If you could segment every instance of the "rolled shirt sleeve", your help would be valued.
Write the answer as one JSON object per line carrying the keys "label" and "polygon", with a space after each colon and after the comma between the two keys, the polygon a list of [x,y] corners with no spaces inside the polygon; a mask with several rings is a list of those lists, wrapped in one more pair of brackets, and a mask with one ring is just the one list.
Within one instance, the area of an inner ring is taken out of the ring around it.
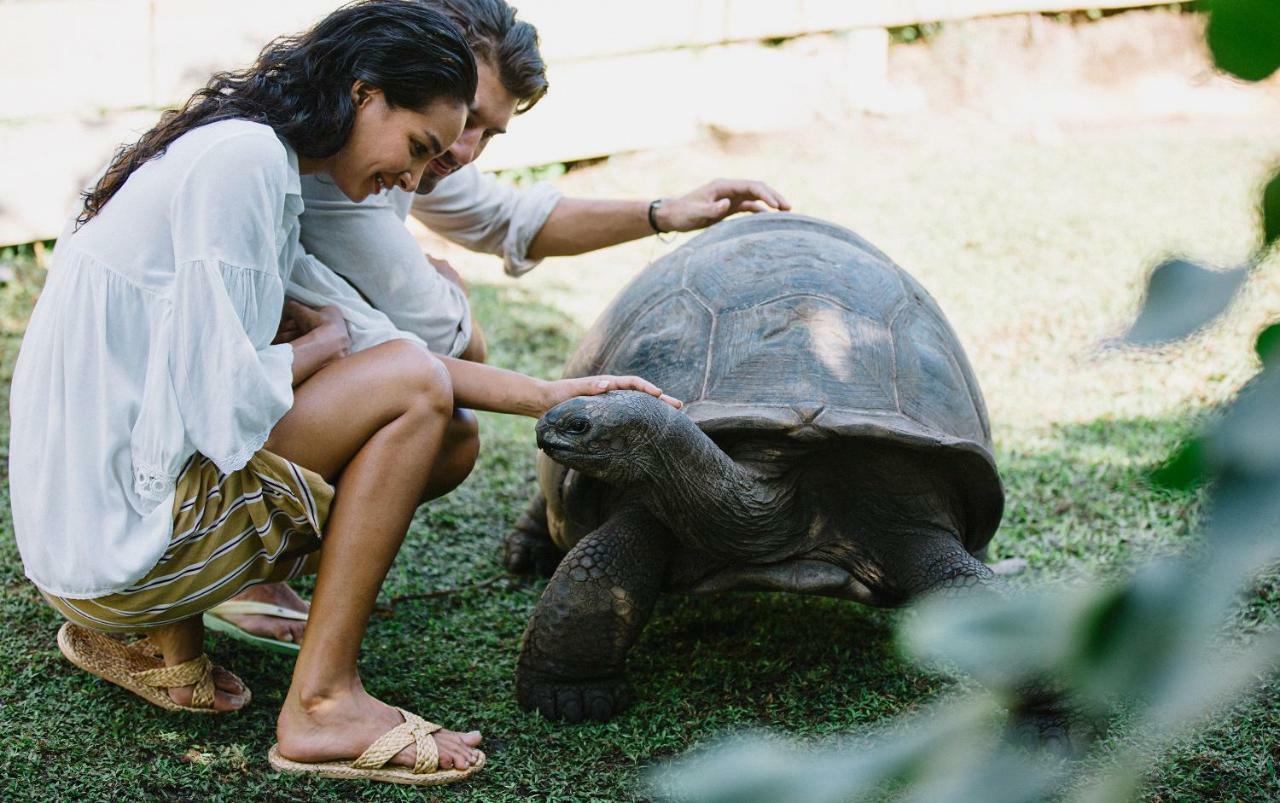
{"label": "rolled shirt sleeve", "polygon": [[541,260],[528,258],[528,250],[562,195],[554,186],[544,181],[523,190],[517,190],[480,171],[473,165],[467,165],[445,179],[428,195],[415,195],[411,209],[413,216],[438,234],[466,248],[502,257],[506,274],[519,277],[536,267]]}

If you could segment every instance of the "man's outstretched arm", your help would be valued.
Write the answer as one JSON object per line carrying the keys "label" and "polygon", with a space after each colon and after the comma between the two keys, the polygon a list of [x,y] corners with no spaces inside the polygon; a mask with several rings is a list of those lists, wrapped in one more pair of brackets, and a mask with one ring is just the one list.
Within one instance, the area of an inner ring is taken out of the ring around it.
{"label": "man's outstretched arm", "polygon": [[[627,201],[560,198],[528,248],[528,259],[538,260],[546,257],[575,255],[641,238],[654,233],[649,217],[650,201]],[[783,196],[765,183],[751,180],[716,179],[678,198],[666,199],[654,209],[654,222],[660,232],[681,232],[701,229],[738,212],[760,212],[769,209],[788,211],[791,207]]]}

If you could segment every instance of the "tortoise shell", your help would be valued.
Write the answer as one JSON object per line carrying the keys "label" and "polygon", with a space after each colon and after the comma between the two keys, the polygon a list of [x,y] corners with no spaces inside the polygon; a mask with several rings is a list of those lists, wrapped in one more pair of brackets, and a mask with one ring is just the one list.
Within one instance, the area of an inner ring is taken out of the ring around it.
{"label": "tortoise shell", "polygon": [[[685,402],[688,416],[716,441],[753,433],[771,433],[800,444],[829,445],[833,439],[878,438],[924,452],[926,459],[950,462],[961,485],[961,539],[971,553],[983,548],[999,524],[1004,497],[993,454],[989,422],[983,398],[964,351],[936,302],[912,277],[857,234],[834,224],[795,214],[773,213],[739,217],[719,224],[645,268],[624,289],[590,329],[566,367],[565,375],[632,374],[642,376]],[[541,456],[540,473],[549,504],[553,536],[564,546],[577,539],[557,530],[557,510],[574,519],[573,498],[596,495],[585,479]]]}

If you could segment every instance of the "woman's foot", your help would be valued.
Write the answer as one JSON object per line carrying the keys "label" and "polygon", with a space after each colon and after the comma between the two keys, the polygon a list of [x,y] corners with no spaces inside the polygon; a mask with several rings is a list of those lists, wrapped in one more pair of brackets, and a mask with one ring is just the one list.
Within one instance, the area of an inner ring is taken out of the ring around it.
{"label": "woman's foot", "polygon": [[[293,761],[308,763],[356,759],[381,736],[405,721],[396,709],[370,696],[360,687],[352,692],[324,698],[304,707],[291,690],[277,721],[278,750],[281,755]],[[465,769],[480,760],[476,748],[482,741],[479,731],[460,733],[442,729],[432,734],[437,746],[440,769]],[[410,744],[388,763],[412,767],[416,758],[415,748]]]}
{"label": "woman's foot", "polygon": [[[222,618],[253,635],[298,644],[302,642],[306,622],[266,615],[250,614],[217,614]],[[252,586],[231,599],[231,601],[248,601],[264,603],[302,612],[309,611],[309,603],[303,599],[285,582]]]}
{"label": "woman's foot", "polygon": [[[213,679],[215,688],[213,709],[223,712],[235,711],[244,707],[249,700],[246,687],[234,674],[223,668],[214,666],[213,671]],[[168,688],[169,697],[179,705],[190,706],[194,692],[194,685],[179,687]],[[166,660],[166,665],[170,665]]]}
{"label": "woman's foot", "polygon": [[[165,666],[176,666],[203,655],[203,625],[199,616],[171,625],[159,628],[148,634],[149,650],[154,650],[162,660]],[[214,695],[214,710],[225,712],[239,710],[249,702],[250,694],[242,681],[232,673],[216,665],[213,669]],[[178,705],[191,706],[195,685],[168,688],[168,696]]]}

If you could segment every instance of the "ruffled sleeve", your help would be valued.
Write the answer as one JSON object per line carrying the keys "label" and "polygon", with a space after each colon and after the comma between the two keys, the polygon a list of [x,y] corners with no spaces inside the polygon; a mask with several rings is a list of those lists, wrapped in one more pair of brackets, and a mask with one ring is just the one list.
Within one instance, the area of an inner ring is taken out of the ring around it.
{"label": "ruffled sleeve", "polygon": [[[219,140],[195,160],[174,195],[170,211],[175,273],[165,314],[156,322],[145,392],[133,439],[136,492],[145,499],[164,499],[182,466],[184,440],[226,472],[238,470],[262,447],[275,424],[292,406],[292,347],[270,345],[280,321],[284,298],[281,264],[285,190],[289,167],[284,149],[267,128]],[[183,439],[174,437],[175,427],[183,433]]]}
{"label": "ruffled sleeve", "polygon": [[292,406],[292,347],[286,344],[269,345],[279,324],[284,297],[280,276],[221,263],[202,260],[179,265],[174,297],[174,351],[170,363],[187,437],[198,452],[210,458],[223,473],[238,470],[264,445],[273,427]]}
{"label": "ruffled sleeve", "polygon": [[412,214],[431,230],[469,249],[493,254],[503,258],[505,272],[513,276],[520,276],[537,266],[541,260],[528,258],[528,250],[562,195],[553,185],[543,181],[521,191],[502,184],[492,176],[481,172],[470,164],[445,179],[429,194],[414,196]]}

